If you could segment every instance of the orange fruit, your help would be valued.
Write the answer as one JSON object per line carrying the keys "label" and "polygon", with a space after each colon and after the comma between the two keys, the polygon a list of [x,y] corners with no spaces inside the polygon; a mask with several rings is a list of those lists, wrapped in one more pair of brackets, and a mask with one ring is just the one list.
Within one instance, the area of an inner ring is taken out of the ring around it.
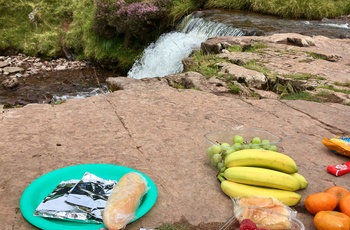
{"label": "orange fruit", "polygon": [[339,204],[339,208],[340,212],[341,212],[345,214],[350,217],[350,193],[349,193],[345,195],[340,199]]}
{"label": "orange fruit", "polygon": [[338,203],[337,197],[329,193],[324,192],[320,192],[318,193],[314,193],[307,196],[304,202],[305,207],[310,213],[315,215],[317,212],[322,211],[331,211],[335,209]]}
{"label": "orange fruit", "polygon": [[314,226],[315,226],[317,230],[349,230],[350,228],[350,218],[346,215],[340,212],[334,211],[320,211],[315,215],[314,220]]}
{"label": "orange fruit", "polygon": [[341,186],[332,186],[328,188],[323,191],[331,194],[332,194],[336,196],[338,201],[338,204],[336,208],[338,209],[339,202],[342,197],[347,194],[350,193],[350,191],[345,188]]}

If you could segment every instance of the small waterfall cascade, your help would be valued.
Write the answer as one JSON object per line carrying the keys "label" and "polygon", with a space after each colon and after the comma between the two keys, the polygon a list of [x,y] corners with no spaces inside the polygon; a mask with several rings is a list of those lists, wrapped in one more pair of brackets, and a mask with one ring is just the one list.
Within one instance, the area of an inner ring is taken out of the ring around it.
{"label": "small waterfall cascade", "polygon": [[201,43],[209,38],[219,36],[244,36],[243,30],[218,22],[209,21],[199,17],[195,17],[191,15],[187,15],[178,26],[178,30],[161,35],[156,42],[152,43],[144,50],[141,58],[135,62],[131,69],[126,77],[140,79],[144,78],[163,77],[172,74],[179,73],[183,71],[182,59],[189,56],[194,49],[199,49]]}

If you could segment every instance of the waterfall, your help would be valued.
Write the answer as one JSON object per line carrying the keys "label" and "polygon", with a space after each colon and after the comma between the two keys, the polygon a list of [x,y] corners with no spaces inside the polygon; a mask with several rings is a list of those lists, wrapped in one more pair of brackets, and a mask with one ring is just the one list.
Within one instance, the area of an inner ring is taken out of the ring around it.
{"label": "waterfall", "polygon": [[199,49],[201,43],[209,38],[219,36],[243,36],[244,32],[240,29],[217,22],[212,22],[190,15],[185,17],[179,25],[177,30],[172,32],[161,35],[156,42],[152,43],[144,50],[141,58],[135,62],[131,69],[126,77],[140,79],[144,78],[163,77],[172,74],[179,73],[183,71],[182,59],[189,56],[194,49]]}

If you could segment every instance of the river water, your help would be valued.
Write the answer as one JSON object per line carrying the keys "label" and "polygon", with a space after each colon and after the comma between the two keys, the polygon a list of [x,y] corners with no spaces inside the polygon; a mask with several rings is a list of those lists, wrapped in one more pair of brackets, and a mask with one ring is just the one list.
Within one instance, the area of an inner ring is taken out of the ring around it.
{"label": "river water", "polygon": [[[239,11],[208,10],[204,11],[196,12],[188,16],[178,25],[177,29],[169,33],[162,34],[158,40],[151,44],[145,49],[141,58],[135,62],[133,66],[128,73],[126,77],[140,79],[144,78],[163,77],[167,75],[181,72],[183,70],[182,59],[189,56],[192,51],[199,48],[201,43],[209,38],[217,36],[232,36],[267,35],[275,33],[280,33],[293,32],[311,36],[314,35],[321,35],[334,38],[350,38],[350,32],[349,19],[325,19],[317,21],[313,20],[300,20],[282,19],[277,17]],[[63,100],[73,98],[82,98],[100,94],[109,93],[104,83],[106,78],[114,74],[102,71],[96,73],[96,69],[84,69],[86,70],[67,71],[63,71],[37,76],[29,77],[32,79],[26,79],[25,83],[14,89],[9,90],[0,89],[0,104],[8,103],[13,104],[23,102],[23,104],[30,103],[49,103],[55,100]]]}
{"label": "river water", "polygon": [[293,32],[311,36],[316,35],[321,35],[329,37],[338,38],[345,37],[350,38],[350,29],[349,24],[343,20],[332,20],[324,19],[320,21],[282,19],[277,17],[239,11],[209,10],[211,11],[203,11],[194,13],[186,17],[179,25],[177,31],[164,34],[155,42],[151,44],[145,49],[141,58],[135,62],[132,68],[128,73],[128,77],[137,79],[159,77],[181,72],[183,68],[181,60],[189,55],[194,49],[198,49],[201,43],[209,38],[217,36],[236,36],[259,35],[266,35],[276,33],[289,33]]}

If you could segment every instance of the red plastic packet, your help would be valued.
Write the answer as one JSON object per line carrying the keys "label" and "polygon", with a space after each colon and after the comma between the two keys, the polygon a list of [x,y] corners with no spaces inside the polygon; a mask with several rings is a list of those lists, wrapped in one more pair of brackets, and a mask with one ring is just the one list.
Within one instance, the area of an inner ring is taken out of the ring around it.
{"label": "red plastic packet", "polygon": [[341,176],[345,174],[350,173],[350,161],[348,162],[343,163],[345,164],[335,165],[330,166],[332,165],[330,165],[327,167],[327,171],[332,174],[336,176]]}

